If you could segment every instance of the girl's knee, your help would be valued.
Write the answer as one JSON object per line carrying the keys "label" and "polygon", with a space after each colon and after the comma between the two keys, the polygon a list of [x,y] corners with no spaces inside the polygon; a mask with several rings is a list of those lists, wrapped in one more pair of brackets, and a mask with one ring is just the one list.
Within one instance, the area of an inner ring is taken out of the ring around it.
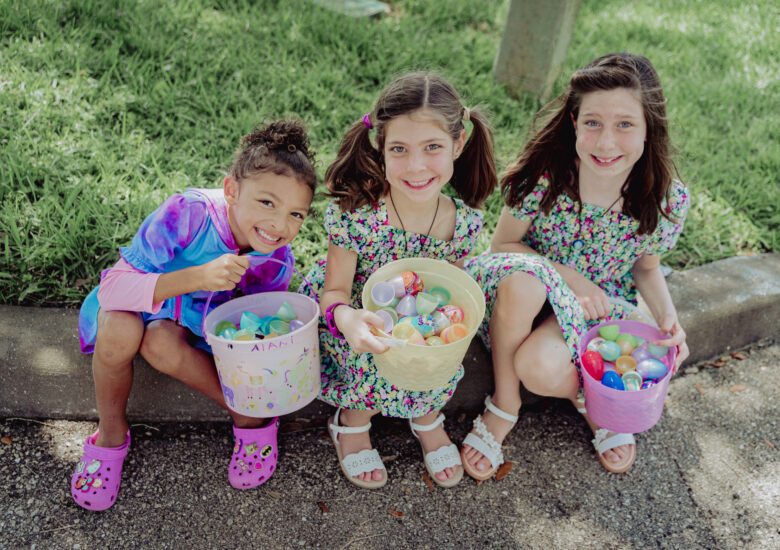
{"label": "girl's knee", "polygon": [[159,371],[168,373],[179,365],[181,361],[180,346],[176,345],[176,340],[180,340],[179,327],[169,320],[157,320],[148,324],[144,333],[140,346],[140,353],[152,367]]}
{"label": "girl's knee", "polygon": [[122,363],[132,359],[139,350],[144,331],[143,321],[139,315],[133,312],[115,311],[101,311],[99,315],[94,355],[102,362],[107,364],[116,363]]}
{"label": "girl's knee", "polygon": [[524,310],[530,310],[535,314],[541,309],[547,298],[546,288],[542,282],[534,276],[524,272],[516,272],[502,279],[497,289],[495,311],[508,312],[517,311],[520,307]]}
{"label": "girl's knee", "polygon": [[515,369],[520,379],[529,390],[537,393],[544,394],[544,390],[549,387],[555,387],[559,385],[561,380],[570,375],[573,368],[568,348],[563,344],[563,349],[557,349],[556,343],[550,341],[549,346],[540,347],[534,346],[527,347],[521,346],[517,351],[514,358]]}

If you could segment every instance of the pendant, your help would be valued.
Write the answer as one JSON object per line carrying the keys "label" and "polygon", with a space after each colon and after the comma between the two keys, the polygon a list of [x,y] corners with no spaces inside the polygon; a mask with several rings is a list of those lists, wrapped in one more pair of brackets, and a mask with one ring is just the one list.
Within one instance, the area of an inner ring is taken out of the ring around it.
{"label": "pendant", "polygon": [[584,245],[584,243],[581,239],[577,239],[573,241],[572,246],[573,249],[578,251],[582,249]]}

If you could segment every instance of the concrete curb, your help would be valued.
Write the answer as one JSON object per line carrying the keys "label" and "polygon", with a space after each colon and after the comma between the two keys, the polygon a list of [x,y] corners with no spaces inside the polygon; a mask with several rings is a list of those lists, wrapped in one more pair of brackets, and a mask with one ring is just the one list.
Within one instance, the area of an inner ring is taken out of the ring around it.
{"label": "concrete curb", "polygon": [[[90,357],[79,352],[76,310],[48,309],[0,305],[0,416],[76,419],[97,419]],[[726,259],[668,276],[668,283],[691,349],[690,365],[765,338],[777,338],[780,334],[780,253]],[[227,415],[221,408],[185,385],[159,373],[138,356],[135,362],[134,386],[128,407],[128,416],[131,421],[224,421]],[[479,341],[474,341],[464,361],[466,374],[445,410],[449,413],[481,411],[485,395],[493,390],[491,359]],[[329,406],[316,401],[291,416],[305,417],[325,414]],[[526,404],[536,396],[526,395]]]}

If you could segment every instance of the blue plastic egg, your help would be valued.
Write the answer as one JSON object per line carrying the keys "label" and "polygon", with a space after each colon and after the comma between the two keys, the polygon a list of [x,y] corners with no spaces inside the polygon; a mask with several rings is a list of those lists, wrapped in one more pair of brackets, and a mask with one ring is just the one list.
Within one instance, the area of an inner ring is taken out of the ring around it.
{"label": "blue plastic egg", "polygon": [[661,362],[656,359],[649,358],[638,362],[636,369],[639,374],[642,375],[643,379],[653,379],[663,377],[667,372],[667,367]]}
{"label": "blue plastic egg", "polygon": [[608,371],[604,373],[602,378],[601,383],[606,386],[618,390],[625,390],[624,384],[619,374],[613,371]]}
{"label": "blue plastic egg", "polygon": [[621,350],[617,343],[610,341],[605,341],[601,343],[600,342],[598,350],[600,354],[605,361],[613,361],[617,359],[621,354]]}
{"label": "blue plastic egg", "polygon": [[647,347],[649,352],[654,358],[659,359],[664,357],[668,353],[668,348],[664,346],[654,345],[656,344],[649,343]]}

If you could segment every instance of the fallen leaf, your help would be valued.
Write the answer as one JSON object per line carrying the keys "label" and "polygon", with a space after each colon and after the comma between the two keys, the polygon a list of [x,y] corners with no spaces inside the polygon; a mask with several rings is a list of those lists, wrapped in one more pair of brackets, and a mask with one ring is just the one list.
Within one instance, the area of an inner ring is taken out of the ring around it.
{"label": "fallen leaf", "polygon": [[77,289],[89,283],[90,279],[79,278],[75,280],[74,285]]}
{"label": "fallen leaf", "polygon": [[387,512],[391,515],[399,518],[404,516],[405,515],[401,512],[393,509],[388,509]]}
{"label": "fallen leaf", "polygon": [[705,394],[706,392],[701,385],[697,382],[695,385],[696,390],[701,394]]}
{"label": "fallen leaf", "polygon": [[398,459],[398,456],[399,455],[396,454],[392,455],[382,456],[381,459],[383,463],[389,463],[394,461]]}
{"label": "fallen leaf", "polygon": [[738,360],[742,360],[746,359],[747,356],[743,353],[739,352],[735,352],[731,354],[731,358],[732,357]]}
{"label": "fallen leaf", "polygon": [[317,501],[317,504],[321,509],[323,513],[329,513],[330,511],[327,505],[324,503],[320,501]]}
{"label": "fallen leaf", "polygon": [[725,365],[726,361],[722,360],[717,361],[711,364],[715,367],[723,367],[721,366]]}
{"label": "fallen leaf", "polygon": [[765,438],[762,438],[765,444],[769,446],[770,448],[774,449],[775,447],[775,445],[770,442],[770,441]]}
{"label": "fallen leaf", "polygon": [[735,393],[740,392],[746,389],[746,386],[743,384],[736,384],[738,385],[731,386],[728,390]]}
{"label": "fallen leaf", "polygon": [[420,475],[424,481],[425,483],[431,491],[434,491],[434,486],[432,481],[426,472],[422,472]]}
{"label": "fallen leaf", "polygon": [[281,425],[279,429],[282,433],[287,433],[299,431],[304,428],[301,423],[295,422],[286,422]]}
{"label": "fallen leaf", "polygon": [[268,495],[276,499],[282,499],[283,497],[283,495],[275,491],[269,489],[265,491]]}
{"label": "fallen leaf", "polygon": [[12,444],[12,440],[10,437],[4,436],[0,439],[1,442],[9,445]]}
{"label": "fallen leaf", "polygon": [[509,474],[513,466],[513,462],[504,462],[498,469],[495,477],[496,481],[499,481],[505,477]]}
{"label": "fallen leaf", "polygon": [[727,361],[732,357],[729,355],[723,355],[725,356],[721,356],[720,361]]}

